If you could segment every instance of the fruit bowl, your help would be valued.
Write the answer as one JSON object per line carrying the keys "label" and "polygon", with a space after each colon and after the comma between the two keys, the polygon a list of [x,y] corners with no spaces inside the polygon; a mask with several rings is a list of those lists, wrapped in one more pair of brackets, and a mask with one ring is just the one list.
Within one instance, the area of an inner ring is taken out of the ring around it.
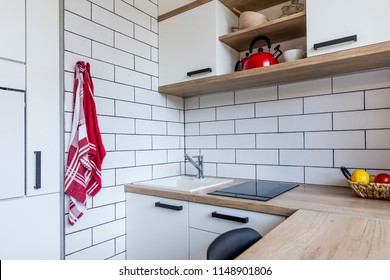
{"label": "fruit bowl", "polygon": [[390,184],[378,183],[366,183],[354,182],[348,179],[348,183],[351,188],[360,196],[364,198],[379,199],[386,200],[390,200]]}

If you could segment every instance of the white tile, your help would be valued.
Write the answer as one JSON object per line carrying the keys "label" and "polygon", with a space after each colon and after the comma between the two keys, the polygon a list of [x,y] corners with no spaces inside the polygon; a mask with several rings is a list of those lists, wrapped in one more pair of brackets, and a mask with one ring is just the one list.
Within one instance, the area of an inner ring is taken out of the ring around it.
{"label": "white tile", "polygon": [[[126,252],[122,252],[122,253],[117,254],[109,258],[106,260],[121,261],[125,261],[126,259]],[[117,249],[117,243],[114,244],[116,244],[115,249],[116,251]],[[117,253],[117,251],[115,252]]]}
{"label": "white tile", "polygon": [[185,111],[185,119],[186,123],[196,122],[207,121],[214,121],[216,118],[215,108],[209,108],[205,109],[202,109]]}
{"label": "white tile", "polygon": [[96,113],[99,115],[109,115],[113,116],[115,113],[115,104],[114,100],[105,98],[95,97],[94,99],[96,107]]}
{"label": "white tile", "polygon": [[167,108],[154,106],[152,109],[152,119],[155,120],[167,121],[176,122],[180,122],[180,111],[176,109]]}
{"label": "white tile", "polygon": [[114,151],[112,152],[107,152],[106,156],[103,162],[102,167],[103,169],[116,168],[134,166],[135,164],[134,152],[130,151]]}
{"label": "white tile", "polygon": [[182,149],[178,149],[176,150],[168,150],[168,162],[179,162],[184,161],[184,150]]}
{"label": "white tile", "polygon": [[124,19],[124,18],[104,9],[99,7],[93,4],[92,9],[92,20],[106,27],[114,30],[124,34],[128,36],[133,37],[134,35],[133,31],[134,29],[134,24],[128,20]]}
{"label": "white tile", "polygon": [[309,166],[322,167],[333,167],[333,150],[280,150],[280,164],[283,165]]}
{"label": "white tile", "polygon": [[367,91],[365,93],[365,101],[366,109],[367,109],[390,108],[390,88],[384,88],[386,89],[382,89]]}
{"label": "white tile", "polygon": [[175,135],[184,136],[184,123],[175,123],[169,122],[168,125],[168,135]]}
{"label": "white tile", "polygon": [[319,95],[332,93],[332,87],[331,78],[320,79],[300,82],[285,84],[279,86],[279,97],[280,99],[300,97]]}
{"label": "white tile", "polygon": [[157,77],[159,73],[158,65],[159,64],[150,60],[138,57],[135,57],[135,70],[149,75],[155,76]]}
{"label": "white tile", "polygon": [[282,132],[307,131],[315,131],[332,130],[332,114],[314,114],[312,115],[293,116],[281,117],[279,119],[279,131]]}
{"label": "white tile", "polygon": [[130,69],[134,69],[134,55],[125,52],[96,42],[92,42],[92,57],[95,59],[109,63],[121,66]]}
{"label": "white tile", "polygon": [[141,0],[134,0],[134,6],[140,10],[151,16],[155,18],[157,18],[158,12],[158,6],[155,4],[149,1]]}
{"label": "white tile", "polygon": [[282,100],[265,102],[257,103],[256,106],[256,117],[263,117],[276,116],[291,115],[302,114],[303,112],[303,103],[302,99],[289,99],[287,100]]}
{"label": "white tile", "polygon": [[102,116],[98,116],[99,127],[102,134],[103,133],[122,133],[133,134],[135,131],[135,127],[134,120],[125,118],[114,117]]}
{"label": "white tile", "polygon": [[69,225],[69,223],[65,222],[65,234],[73,233],[74,232],[89,228],[102,224],[106,223],[115,219],[115,209],[114,205],[108,205],[103,207],[93,208],[87,209],[82,218],[73,226]]}
{"label": "white tile", "polygon": [[338,186],[348,186],[347,181],[340,171],[340,169],[338,168],[324,168],[310,167],[306,167],[305,170],[305,183],[308,184],[317,184],[321,185]]}
{"label": "white tile", "polygon": [[212,162],[219,163],[235,163],[235,152],[234,150],[214,149],[213,150],[209,149],[202,149],[201,154],[202,154],[204,158],[204,162],[208,162],[208,163]]}
{"label": "white tile", "polygon": [[234,134],[234,122],[233,120],[231,121],[224,121],[208,122],[204,122],[200,123],[200,135],[208,135],[229,134]]}
{"label": "white tile", "polygon": [[353,168],[357,168],[362,169],[360,168],[383,169],[389,169],[390,163],[390,150],[335,150],[335,166],[339,167],[340,166],[345,166]]}
{"label": "white tile", "polygon": [[65,11],[64,16],[64,22],[65,30],[78,34],[90,39],[113,46],[113,31],[109,29],[91,21],[81,17],[69,12]]}
{"label": "white tile", "polygon": [[390,69],[384,69],[386,70],[373,71],[356,74],[341,76],[333,78],[333,92],[340,92],[361,90],[374,89],[379,88],[390,87]]}
{"label": "white tile", "polygon": [[158,92],[159,88],[159,78],[157,77],[153,77],[152,75],[151,80],[152,80],[151,85],[151,90],[156,91],[154,92]]}
{"label": "white tile", "polygon": [[121,260],[126,260],[126,236],[121,236],[116,238],[115,239],[115,253],[118,254],[122,252],[125,254]]}
{"label": "white tile", "polygon": [[110,64],[93,59],[83,56],[71,53],[70,53],[66,51],[64,57],[64,69],[67,71],[74,73],[76,63],[79,61],[87,61],[90,63],[91,67],[91,74],[94,82],[94,78],[100,78],[108,80],[114,80],[114,66]]}
{"label": "white tile", "polygon": [[115,135],[111,134],[101,134],[103,143],[106,151],[114,151],[116,147],[115,146]]}
{"label": "white tile", "polygon": [[150,46],[144,43],[124,35],[119,33],[115,32],[115,46],[116,48],[133,54],[144,58],[148,59],[152,58],[150,56],[151,48]]}
{"label": "white tile", "polygon": [[158,164],[167,163],[167,152],[164,150],[156,150],[152,151],[136,151],[136,164],[137,166],[141,165],[145,165]]}
{"label": "white tile", "polygon": [[85,38],[75,34],[65,31],[64,34],[64,46],[65,50],[79,54],[85,56],[90,57],[92,56],[91,47],[91,40]]}
{"label": "white tile", "polygon": [[143,88],[146,89],[150,89],[151,87],[151,77],[148,75],[131,70],[122,68],[120,67],[115,67],[115,81],[121,83]]}
{"label": "white tile", "polygon": [[279,154],[277,150],[237,150],[236,153],[236,158],[237,156],[236,162],[242,164],[278,164],[278,154]]}
{"label": "white tile", "polygon": [[278,125],[276,116],[273,118],[263,118],[249,119],[237,120],[235,121],[236,129],[235,127],[236,131],[237,134],[242,133],[252,133],[273,132],[277,132]]}
{"label": "white tile", "polygon": [[116,101],[115,103],[116,105],[115,109],[117,117],[118,116],[131,118],[150,119],[151,119],[152,115],[152,109],[150,105],[146,105],[137,103],[120,101]]}
{"label": "white tile", "polygon": [[304,98],[304,109],[305,113],[313,113],[330,112],[345,111],[360,110],[364,109],[364,97],[363,92],[351,92],[353,93],[337,94],[327,95],[314,97]]}
{"label": "white tile", "polygon": [[135,25],[135,39],[136,39],[145,43],[152,46],[153,47],[158,48],[158,34],[151,31],[149,31],[149,30],[137,25]]}
{"label": "white tile", "polygon": [[367,149],[390,149],[390,130],[367,130],[366,133]]}
{"label": "white tile", "polygon": [[254,109],[255,108],[254,104],[244,104],[240,105],[236,105],[223,107],[218,107],[216,108],[217,112],[217,120],[239,119],[246,118],[252,118],[255,116]]}
{"label": "white tile", "polygon": [[235,92],[235,102],[236,104],[245,103],[250,103],[263,101],[276,100],[277,98],[277,86],[272,86],[270,87],[254,88],[239,90]]}
{"label": "white tile", "polygon": [[210,148],[211,149],[215,149],[217,141],[216,136],[188,136],[190,137],[186,137],[186,148],[191,149],[201,148],[204,149]]}
{"label": "white tile", "polygon": [[166,122],[156,121],[142,120],[138,120],[137,118],[136,123],[136,133],[139,134],[159,135],[166,135],[167,130],[167,126]]}
{"label": "white tile", "polygon": [[91,19],[91,4],[89,1],[83,0],[70,0],[72,1],[67,0],[69,1],[64,1],[64,7],[66,11],[70,11],[78,15],[86,18]]}
{"label": "white tile", "polygon": [[[115,217],[118,221],[118,219],[126,218],[126,201],[124,201],[115,204]],[[122,188],[122,193],[123,191],[123,185]]]}
{"label": "white tile", "polygon": [[196,96],[192,97],[188,97],[184,99],[184,105],[186,110],[197,109],[199,108],[199,102],[200,97],[199,96]]}
{"label": "white tile", "polygon": [[188,136],[200,135],[200,123],[186,123],[185,126],[185,135]]}
{"label": "white tile", "polygon": [[180,163],[168,163],[170,164],[154,165],[153,168],[153,179],[156,179],[165,177],[176,176],[181,175],[181,167]]}
{"label": "white tile", "polygon": [[260,134],[256,135],[256,147],[259,148],[273,149],[286,148],[284,149],[291,148],[303,148],[304,138],[303,133],[272,133],[268,134]]}
{"label": "white tile", "polygon": [[364,131],[333,131],[331,132],[309,132],[305,133],[305,148],[312,149],[365,149],[365,136]]}
{"label": "white tile", "polygon": [[126,226],[125,219],[121,219],[116,221],[115,221],[96,227],[93,228],[93,244],[98,244],[107,240],[113,239],[116,237],[121,236],[126,234]]}
{"label": "white tile", "polygon": [[217,165],[217,174],[219,177],[238,178],[251,179],[255,179],[256,175],[256,169],[255,165],[232,164],[224,164],[222,163]]}
{"label": "white tile", "polygon": [[65,112],[71,112],[69,113],[73,112],[73,93],[71,92],[65,92],[64,95],[64,108]]}
{"label": "white tile", "polygon": [[146,135],[116,135],[116,149],[119,150],[134,150],[151,149],[152,147],[152,136]]}
{"label": "white tile", "polygon": [[104,188],[99,191],[99,194],[94,197],[93,198],[93,207],[100,207],[100,206],[112,204],[125,201],[125,193],[123,190],[123,186],[114,186],[112,187],[108,187]]}
{"label": "white tile", "polygon": [[225,93],[220,93],[203,95],[199,97],[200,107],[201,108],[213,107],[220,106],[229,105],[233,105],[234,103],[234,92],[223,92]]}
{"label": "white tile", "polygon": [[87,229],[85,230],[79,231],[65,236],[65,254],[67,255],[72,253],[89,247],[92,246],[92,231],[91,229]]}
{"label": "white tile", "polygon": [[167,107],[168,107],[176,109],[184,110],[184,100],[183,98],[179,96],[167,95]]}
{"label": "white tile", "polygon": [[146,28],[150,28],[150,16],[137,9],[126,3],[120,0],[115,0],[115,13],[125,18],[126,19],[131,21],[138,25],[140,25]]}
{"label": "white tile", "polygon": [[158,33],[159,29],[159,24],[156,18],[151,18],[151,26],[150,30],[153,32]]}
{"label": "white tile", "polygon": [[112,257],[115,253],[115,244],[114,240],[109,240],[109,241],[102,243],[95,245],[97,246],[90,247],[81,251],[79,251],[73,254],[68,255],[64,258],[67,260],[103,260]]}
{"label": "white tile", "polygon": [[112,11],[114,10],[114,0],[88,0],[102,7],[104,7],[104,8],[109,10]]}
{"label": "white tile", "polygon": [[249,148],[255,148],[255,135],[228,135],[230,136],[220,135],[222,136],[217,136],[217,147],[220,148]]}
{"label": "white tile", "polygon": [[166,106],[167,104],[167,96],[166,94],[162,94],[158,92],[151,90],[136,88],[135,91],[135,101],[138,103],[142,103],[159,106]]}
{"label": "white tile", "polygon": [[180,147],[180,137],[176,136],[152,136],[153,145],[153,149],[179,149]]}
{"label": "white tile", "polygon": [[261,165],[257,166],[257,179],[262,180],[282,181],[303,183],[304,181],[304,167],[284,166],[272,166]]}
{"label": "white tile", "polygon": [[113,169],[109,169],[111,170],[102,170],[102,186],[104,187],[111,186],[115,185],[115,170]]}
{"label": "white tile", "polygon": [[152,47],[151,50],[151,60],[157,62],[159,62],[159,53],[157,48]]}
{"label": "white tile", "polygon": [[354,112],[334,113],[333,116],[334,130],[360,129],[367,129],[386,128],[390,128],[390,121],[389,123],[390,115],[390,109],[386,110],[380,110],[358,111]]}
{"label": "white tile", "polygon": [[99,79],[95,79],[93,80],[95,92],[95,96],[110,98],[118,100],[130,101],[134,101],[134,87],[129,86],[108,81]]}
{"label": "white tile", "polygon": [[139,167],[134,167],[117,169],[116,172],[116,178],[117,184],[124,184],[142,181],[147,180],[151,180],[152,178],[152,166],[143,166]]}

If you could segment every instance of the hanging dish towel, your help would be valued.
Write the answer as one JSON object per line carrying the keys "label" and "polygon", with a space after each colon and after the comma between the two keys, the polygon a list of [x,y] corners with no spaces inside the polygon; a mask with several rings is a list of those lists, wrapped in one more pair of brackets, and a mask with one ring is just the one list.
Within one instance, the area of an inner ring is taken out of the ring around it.
{"label": "hanging dish towel", "polygon": [[65,193],[70,196],[68,221],[72,226],[82,216],[86,208],[86,194],[94,196],[98,193],[101,188],[101,166],[106,153],[101,137],[97,120],[96,109],[94,101],[94,89],[90,73],[90,67],[89,63],[78,61],[75,68],[73,96],[73,115],[69,149],[64,183]]}

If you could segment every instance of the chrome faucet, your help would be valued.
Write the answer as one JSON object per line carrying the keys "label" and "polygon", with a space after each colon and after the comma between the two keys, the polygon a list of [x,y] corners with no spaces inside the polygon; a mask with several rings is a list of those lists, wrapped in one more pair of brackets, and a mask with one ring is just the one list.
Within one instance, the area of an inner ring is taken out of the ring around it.
{"label": "chrome faucet", "polygon": [[186,152],[184,156],[185,158],[185,160],[187,160],[198,170],[197,179],[202,179],[204,178],[203,171],[203,156],[201,155],[192,157],[197,158],[197,162],[194,161],[191,156],[189,156]]}

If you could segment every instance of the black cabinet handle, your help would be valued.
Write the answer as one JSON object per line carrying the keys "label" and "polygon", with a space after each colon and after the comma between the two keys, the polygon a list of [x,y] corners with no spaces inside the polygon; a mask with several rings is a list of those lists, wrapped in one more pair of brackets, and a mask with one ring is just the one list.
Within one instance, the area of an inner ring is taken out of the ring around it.
{"label": "black cabinet handle", "polygon": [[247,223],[249,222],[249,218],[247,217],[240,217],[234,216],[223,214],[218,213],[215,211],[213,212],[212,213],[212,217],[226,220],[233,221],[241,223]]}
{"label": "black cabinet handle", "polygon": [[155,207],[166,208],[164,209],[169,209],[177,211],[179,211],[183,210],[183,206],[178,206],[166,204],[160,202],[156,202],[155,205]]}
{"label": "black cabinet handle", "polygon": [[34,151],[35,157],[35,184],[34,189],[40,189],[41,187],[41,151]]}
{"label": "black cabinet handle", "polygon": [[205,68],[203,69],[197,70],[189,72],[187,72],[187,76],[190,77],[193,75],[201,74],[203,73],[212,72],[212,68]]}
{"label": "black cabinet handle", "polygon": [[347,42],[352,41],[357,41],[357,35],[351,35],[353,36],[349,36],[341,38],[328,41],[320,43],[314,44],[314,49],[316,50],[319,48],[330,46]]}

